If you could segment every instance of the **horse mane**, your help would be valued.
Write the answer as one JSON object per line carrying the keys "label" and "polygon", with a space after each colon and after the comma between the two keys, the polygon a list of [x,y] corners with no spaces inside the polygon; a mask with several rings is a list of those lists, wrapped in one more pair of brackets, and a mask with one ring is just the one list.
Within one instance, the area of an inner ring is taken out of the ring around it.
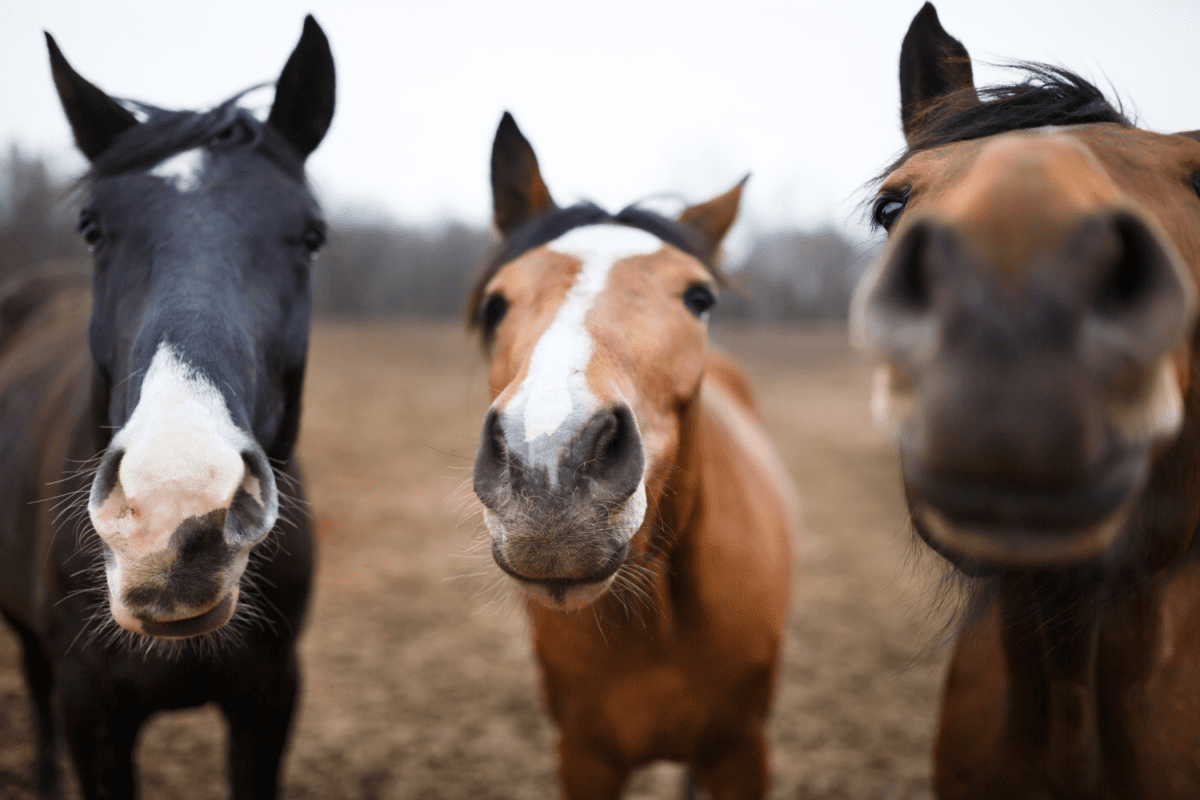
{"label": "horse mane", "polygon": [[479,315],[485,288],[501,267],[529,251],[553,241],[574,229],[597,224],[616,224],[643,230],[699,260],[719,284],[726,284],[725,276],[708,256],[700,233],[685,224],[633,204],[613,215],[593,203],[585,201],[565,208],[556,208],[524,223],[503,240],[489,259],[468,295],[465,310],[469,330],[479,329],[480,323]]}
{"label": "horse mane", "polygon": [[290,175],[302,181],[304,175],[303,160],[281,134],[269,125],[255,118],[250,111],[237,105],[239,100],[256,86],[238,93],[208,111],[168,110],[138,101],[120,100],[142,120],[118,136],[112,145],[96,158],[84,179],[93,181],[137,170],[148,169],[173,155],[204,145],[235,122],[243,124],[252,137],[250,144]]}
{"label": "horse mane", "polygon": [[1041,127],[1104,123],[1133,126],[1118,100],[1115,105],[1090,81],[1066,69],[1038,62],[1022,62],[1007,65],[1024,73],[1024,79],[1016,83],[958,90],[944,95],[921,109],[916,119],[915,132],[904,153],[877,178],[877,182],[900,166],[914,154],[952,143],[983,138],[1011,131]]}

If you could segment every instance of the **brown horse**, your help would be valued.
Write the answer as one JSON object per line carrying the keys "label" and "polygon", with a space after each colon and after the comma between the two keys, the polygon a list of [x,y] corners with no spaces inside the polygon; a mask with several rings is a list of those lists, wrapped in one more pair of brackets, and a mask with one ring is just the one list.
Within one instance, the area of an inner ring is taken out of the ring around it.
{"label": "brown horse", "polygon": [[740,205],[741,186],[683,212],[676,221],[633,207],[613,216],[590,204],[558,209],[543,181],[532,148],[506,113],[496,135],[492,158],[495,219],[505,244],[472,293],[468,309],[491,354],[490,386],[494,401],[485,419],[474,471],[474,489],[483,503],[495,561],[524,591],[546,703],[559,731],[559,768],[569,800],[618,797],[634,768],[660,758],[684,762],[693,779],[715,799],[763,797],[770,779],[766,726],[779,660],[789,578],[790,484],[760,424],[744,377],[731,362],[707,349],[705,327],[720,279],[711,262]]}
{"label": "brown horse", "polygon": [[1200,134],[1161,135],[1136,128],[1087,81],[1061,70],[1029,64],[1026,82],[977,92],[967,51],[943,30],[930,4],[912,22],[900,56],[902,117],[908,148],[879,185],[874,220],[889,231],[890,245],[859,286],[852,325],[859,343],[882,359],[872,408],[899,445],[905,491],[914,526],[924,541],[975,580],[975,602],[960,634],[945,686],[935,754],[935,785],[940,798],[1196,798],[1200,791],[1200,544],[1193,535],[1200,513],[1200,367],[1194,324],[1200,252]]}

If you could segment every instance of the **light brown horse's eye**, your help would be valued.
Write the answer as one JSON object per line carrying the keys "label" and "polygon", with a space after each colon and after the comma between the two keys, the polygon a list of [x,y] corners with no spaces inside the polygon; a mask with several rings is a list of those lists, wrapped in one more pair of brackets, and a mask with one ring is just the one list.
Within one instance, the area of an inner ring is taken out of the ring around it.
{"label": "light brown horse's eye", "polygon": [[489,296],[480,309],[478,316],[479,325],[485,340],[490,340],[494,335],[496,329],[508,310],[509,304],[503,295],[497,293]]}
{"label": "light brown horse's eye", "polygon": [[691,284],[684,292],[682,297],[684,305],[696,316],[702,321],[707,319],[710,311],[717,303],[717,298],[711,289],[703,284]]}

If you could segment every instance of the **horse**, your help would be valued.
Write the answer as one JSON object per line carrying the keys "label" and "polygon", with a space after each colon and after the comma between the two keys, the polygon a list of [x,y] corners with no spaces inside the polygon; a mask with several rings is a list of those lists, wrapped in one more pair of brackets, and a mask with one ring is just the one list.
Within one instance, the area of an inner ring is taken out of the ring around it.
{"label": "horse", "polygon": [[304,162],[330,126],[334,102],[334,65],[326,37],[311,15],[279,78],[269,118],[261,122],[231,99],[206,112],[171,111],[113,98],[74,71],[51,36],[46,34],[53,79],[78,147],[90,161],[78,227],[95,261],[90,276],[42,275],[6,290],[0,306],[0,608],[20,639],[37,732],[36,790],[43,799],[62,796],[56,743],[64,735],[84,798],[132,798],[138,792],[132,753],[142,723],[156,711],[218,703],[228,724],[228,776],[233,798],[274,798],[300,680],[296,648],[311,581],[313,549],[293,447],[298,431],[311,306],[310,265],[326,235],[321,213],[304,180]]}
{"label": "horse", "polygon": [[530,623],[544,701],[558,731],[558,774],[568,800],[617,798],[636,767],[662,758],[686,764],[690,782],[717,800],[764,797],[769,781],[769,744],[766,727],[778,671],[789,584],[793,494],[787,474],[763,431],[746,378],[732,361],[707,347],[707,323],[723,278],[713,263],[722,239],[736,218],[743,183],[670,219],[635,205],[613,215],[588,202],[560,208],[549,194],[532,147],[506,111],[497,129],[491,159],[494,219],[503,241],[467,299],[468,320],[488,352],[491,397],[473,467],[473,488],[482,505],[494,563],[519,587]]}
{"label": "horse", "polygon": [[914,530],[971,588],[944,686],[934,751],[933,781],[939,798],[1180,798],[1200,796],[1200,635],[1200,540],[1200,394],[1195,285],[1200,269],[1200,131],[1166,135],[1139,129],[1092,84],[1071,72],[1041,64],[1022,64],[1023,81],[978,91],[966,48],[943,29],[932,4],[918,12],[902,44],[899,70],[905,151],[881,178],[873,207],[874,223],[888,231],[888,246],[864,277],[853,300],[852,332],[859,345],[880,360],[871,403],[876,420],[898,445],[904,491]]}

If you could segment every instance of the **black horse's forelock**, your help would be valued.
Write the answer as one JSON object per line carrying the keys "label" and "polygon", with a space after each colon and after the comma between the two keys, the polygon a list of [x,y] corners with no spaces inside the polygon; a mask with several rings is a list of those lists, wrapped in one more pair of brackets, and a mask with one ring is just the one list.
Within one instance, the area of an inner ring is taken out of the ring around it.
{"label": "black horse's forelock", "polygon": [[872,182],[877,183],[917,153],[953,143],[983,138],[1012,131],[1042,127],[1103,123],[1133,126],[1119,102],[1110,101],[1094,84],[1074,72],[1044,63],[1021,61],[1005,65],[1024,73],[1024,79],[1016,83],[985,87],[977,91],[979,102],[975,102],[976,89],[968,88],[945,95],[921,110],[913,137],[904,153]]}
{"label": "black horse's forelock", "polygon": [[260,87],[252,87],[205,111],[184,111],[168,110],[137,101],[121,101],[147,117],[142,122],[129,128],[116,138],[113,144],[95,159],[85,179],[93,181],[149,168],[174,155],[206,144],[237,121],[243,124],[253,137],[251,144],[288,174],[303,181],[305,163],[283,136],[237,103],[245,94]]}
{"label": "black horse's forelock", "polygon": [[600,224],[615,224],[638,229],[651,234],[699,260],[718,283],[725,283],[724,276],[709,256],[699,233],[686,225],[636,205],[630,205],[614,215],[593,203],[585,201],[565,208],[556,208],[523,224],[507,236],[488,261],[469,294],[465,309],[469,328],[476,329],[480,324],[479,314],[486,286],[504,265],[536,248],[554,241],[573,229]]}

